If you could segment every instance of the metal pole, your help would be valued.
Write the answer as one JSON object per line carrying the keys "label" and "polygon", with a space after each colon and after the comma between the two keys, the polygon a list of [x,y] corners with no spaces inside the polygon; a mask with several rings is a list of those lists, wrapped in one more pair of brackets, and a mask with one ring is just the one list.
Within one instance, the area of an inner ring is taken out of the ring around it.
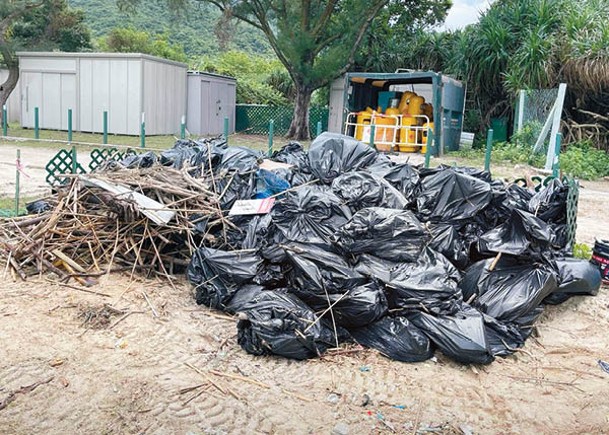
{"label": "metal pole", "polygon": [[39,139],[39,109],[40,108],[36,107],[34,109],[34,131],[35,139]]}
{"label": "metal pole", "polygon": [[72,157],[72,174],[76,174],[77,172],[77,155],[76,146],[72,146],[72,151],[71,149]]}
{"label": "metal pole", "polygon": [[559,156],[560,152],[562,139],[562,135],[561,133],[557,133],[555,143],[555,151],[553,165],[552,169],[553,171],[553,175],[555,178],[559,178],[560,168]]}
{"label": "metal pole", "polygon": [[103,114],[103,144],[107,144],[108,142],[108,111],[104,111]]}
{"label": "metal pole", "polygon": [[322,131],[322,123],[323,122],[319,121],[317,123],[317,128],[316,137],[321,135]]}
{"label": "metal pole", "polygon": [[20,149],[17,149],[16,167],[15,192],[15,216],[19,216],[20,182],[20,172],[19,170],[21,166],[20,157]]}
{"label": "metal pole", "polygon": [[180,133],[180,137],[181,139],[185,139],[186,137],[186,117],[184,114],[181,119]]}
{"label": "metal pole", "polygon": [[8,124],[7,117],[7,110],[6,105],[3,105],[2,112],[2,122],[3,136],[7,136],[8,132],[7,133],[8,127],[7,129]]}
{"label": "metal pole", "polygon": [[142,112],[141,117],[140,139],[140,146],[141,148],[145,148],[145,112]]}
{"label": "metal pole", "polygon": [[224,136],[226,140],[227,145],[228,145],[229,127],[229,119],[230,118],[226,117],[224,119]]}
{"label": "metal pole", "polygon": [[489,129],[487,135],[487,141],[485,157],[485,171],[490,172],[490,165],[492,148],[493,138],[493,129]]}
{"label": "metal pole", "polygon": [[72,141],[72,109],[68,109],[68,142],[71,143]]}
{"label": "metal pole", "polygon": [[375,149],[375,150],[377,149],[374,143],[375,137],[375,133],[376,127],[375,125],[371,125],[370,128],[370,132],[369,145]]}
{"label": "metal pole", "polygon": [[268,154],[269,158],[272,155],[273,151],[273,145],[274,125],[274,120],[271,119],[269,122],[269,126],[268,145]]}
{"label": "metal pole", "polygon": [[427,132],[426,144],[425,161],[425,168],[429,168],[430,164],[431,151],[431,147],[433,138],[433,134],[432,129],[428,127]]}

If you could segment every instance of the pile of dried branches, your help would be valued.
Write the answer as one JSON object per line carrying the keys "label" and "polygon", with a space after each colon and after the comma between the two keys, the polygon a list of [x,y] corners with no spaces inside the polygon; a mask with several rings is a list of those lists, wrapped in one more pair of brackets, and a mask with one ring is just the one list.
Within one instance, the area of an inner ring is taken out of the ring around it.
{"label": "pile of dried branches", "polygon": [[[214,239],[234,226],[224,217],[219,205],[221,197],[215,190],[216,183],[211,172],[201,177],[193,178],[186,169],[178,170],[161,166],[157,166],[147,169],[122,169],[98,173],[88,179],[84,176],[68,176],[69,183],[59,189],[50,201],[52,208],[42,214],[3,220],[0,224],[0,256],[4,257],[7,271],[21,278],[50,271],[58,275],[65,282],[72,278],[87,286],[93,277],[117,270],[160,274],[167,277],[187,265],[194,250],[204,242],[214,245]],[[173,215],[167,224],[155,222],[146,215],[146,210],[128,193],[118,194],[91,184],[92,178],[99,181],[129,189],[163,204],[161,211],[169,211]]]}

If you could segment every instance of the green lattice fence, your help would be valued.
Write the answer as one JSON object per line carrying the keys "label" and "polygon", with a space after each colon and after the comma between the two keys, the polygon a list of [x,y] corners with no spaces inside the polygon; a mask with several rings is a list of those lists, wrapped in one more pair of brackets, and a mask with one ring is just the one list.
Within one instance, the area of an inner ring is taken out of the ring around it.
{"label": "green lattice fence", "polygon": [[[269,125],[270,120],[274,120],[274,133],[278,135],[286,135],[292,119],[293,107],[287,106],[251,105],[246,105],[242,104],[236,106],[236,131],[249,134],[268,135]],[[316,135],[318,122],[322,121],[322,131],[326,131],[328,121],[329,109],[322,107],[310,107],[309,112],[310,129],[312,136]]]}

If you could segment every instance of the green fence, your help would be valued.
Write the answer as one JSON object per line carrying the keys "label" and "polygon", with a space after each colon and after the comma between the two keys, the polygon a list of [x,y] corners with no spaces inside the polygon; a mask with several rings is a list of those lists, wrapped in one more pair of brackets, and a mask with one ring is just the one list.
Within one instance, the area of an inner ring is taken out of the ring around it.
{"label": "green fence", "polygon": [[[274,119],[274,134],[283,135],[287,134],[292,119],[293,111],[293,107],[287,106],[251,105],[240,104],[236,106],[236,131],[249,134],[268,135],[269,121]],[[329,110],[328,108],[320,107],[310,107],[309,112],[309,125],[312,137],[316,135],[318,122],[322,121],[322,131],[327,131]]]}

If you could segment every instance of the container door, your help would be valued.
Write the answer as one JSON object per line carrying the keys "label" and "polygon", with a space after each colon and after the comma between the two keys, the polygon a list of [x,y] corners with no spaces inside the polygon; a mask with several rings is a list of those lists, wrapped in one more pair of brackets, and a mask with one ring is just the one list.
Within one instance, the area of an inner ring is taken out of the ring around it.
{"label": "container door", "polygon": [[344,89],[345,83],[344,77],[334,80],[331,85],[329,110],[328,131],[336,133],[343,133],[344,112],[345,113]]}
{"label": "container door", "polygon": [[24,72],[21,77],[21,126],[27,128],[34,128],[34,108],[37,107],[41,108],[42,96],[42,74],[35,72]]}

